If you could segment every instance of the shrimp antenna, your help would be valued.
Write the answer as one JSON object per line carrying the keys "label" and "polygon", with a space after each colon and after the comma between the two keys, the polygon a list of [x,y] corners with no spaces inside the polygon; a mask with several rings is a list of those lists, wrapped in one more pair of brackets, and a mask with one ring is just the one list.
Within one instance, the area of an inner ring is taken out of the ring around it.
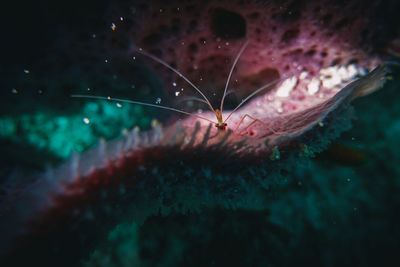
{"label": "shrimp antenna", "polygon": [[223,96],[221,100],[220,110],[222,114],[223,108],[224,100],[226,96],[227,89],[232,75],[234,69],[240,57],[249,43],[249,40],[247,40],[242,46],[236,57],[232,66],[229,73],[226,83]]}
{"label": "shrimp antenna", "polygon": [[196,90],[205,100],[210,109],[214,114],[215,112],[210,102],[207,98],[196,85],[195,85],[187,78],[180,72],[161,59],[147,52],[140,48],[136,48],[135,50],[139,53],[161,64],[174,72],[182,78]]}
{"label": "shrimp antenna", "polygon": [[253,92],[239,103],[232,111],[225,120],[224,123],[228,120],[235,111],[246,102],[255,95],[263,90],[268,88],[273,85],[279,82],[285,78],[279,78],[259,88]]}
{"label": "shrimp antenna", "polygon": [[202,119],[210,122],[215,124],[215,122],[208,119],[204,117],[177,109],[171,107],[159,105],[130,100],[115,98],[100,96],[92,96],[86,95],[74,94],[70,96],[76,98],[84,98],[102,100],[109,100],[118,102],[122,102],[126,103],[135,104],[146,106],[154,107],[168,110],[173,111],[191,116],[194,116],[200,119]]}

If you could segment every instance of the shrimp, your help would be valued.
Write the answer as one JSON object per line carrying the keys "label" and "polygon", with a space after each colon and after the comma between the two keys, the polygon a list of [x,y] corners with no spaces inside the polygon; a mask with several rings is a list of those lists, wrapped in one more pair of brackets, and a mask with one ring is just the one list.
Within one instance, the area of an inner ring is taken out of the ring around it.
{"label": "shrimp", "polygon": [[[216,121],[213,121],[200,115],[191,113],[171,107],[130,100],[101,96],[74,94],[70,97],[79,98],[84,98],[115,101],[159,108],[168,110],[202,119],[214,124],[217,129],[221,131],[225,131],[228,125],[227,122],[238,109],[249,100],[258,93],[281,81],[284,78],[280,78],[268,83],[257,89],[241,101],[228,115],[224,120],[222,115],[224,102],[232,75],[236,65],[240,57],[250,42],[246,41],[240,49],[232,65],[225,84],[224,91],[220,104],[220,109],[214,109],[209,100],[199,88],[179,71],[161,59],[147,52],[140,48],[134,50],[144,56],[145,56],[162,65],[175,73],[184,80],[201,95],[202,99],[194,98],[206,104],[212,113],[214,113],[216,117]],[[246,127],[240,131],[240,135],[250,127],[256,123],[260,123],[268,127],[265,122],[255,118],[248,114],[244,114],[236,128],[236,131],[246,117],[251,118],[253,121]]]}

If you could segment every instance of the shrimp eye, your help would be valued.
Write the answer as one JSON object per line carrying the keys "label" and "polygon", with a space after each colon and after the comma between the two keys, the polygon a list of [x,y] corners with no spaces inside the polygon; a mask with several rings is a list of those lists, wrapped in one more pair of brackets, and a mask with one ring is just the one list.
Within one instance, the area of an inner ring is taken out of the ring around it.
{"label": "shrimp eye", "polygon": [[225,130],[227,125],[227,123],[223,123],[221,124],[217,123],[216,125],[215,123],[215,127],[216,127],[221,130]]}

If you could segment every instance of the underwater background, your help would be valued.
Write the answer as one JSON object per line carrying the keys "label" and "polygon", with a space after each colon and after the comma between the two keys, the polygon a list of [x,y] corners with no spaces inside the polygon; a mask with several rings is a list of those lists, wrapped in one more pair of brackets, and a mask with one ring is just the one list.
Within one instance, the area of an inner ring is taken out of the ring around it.
{"label": "underwater background", "polygon": [[[327,150],[299,164],[269,189],[269,209],[238,209],[205,205],[202,209],[172,212],[150,216],[142,224],[122,216],[102,230],[102,218],[93,218],[97,238],[85,238],[87,229],[78,229],[70,234],[82,236],[81,244],[76,244],[76,251],[61,240],[53,247],[43,239],[33,251],[24,250],[16,254],[20,259],[6,264],[28,264],[35,266],[302,266],[400,266],[400,150],[400,98],[398,66],[392,64],[392,79],[379,91],[353,102],[355,116],[351,128],[334,141]],[[111,140],[122,137],[124,130],[139,126],[141,130],[150,130],[152,119],[167,123],[174,114],[140,106],[70,98],[71,94],[84,92],[152,102],[165,98],[162,81],[157,72],[146,65],[122,59],[113,60],[107,46],[102,46],[101,34],[110,30],[111,1],[74,1],[67,2],[49,1],[10,3],[2,15],[3,35],[0,45],[0,145],[1,149],[0,174],[0,196],[4,199],[16,173],[28,181],[32,174],[44,172],[48,166],[57,167],[69,158],[73,151],[81,153],[97,145],[100,139]],[[400,18],[383,16],[389,24],[400,23]]]}

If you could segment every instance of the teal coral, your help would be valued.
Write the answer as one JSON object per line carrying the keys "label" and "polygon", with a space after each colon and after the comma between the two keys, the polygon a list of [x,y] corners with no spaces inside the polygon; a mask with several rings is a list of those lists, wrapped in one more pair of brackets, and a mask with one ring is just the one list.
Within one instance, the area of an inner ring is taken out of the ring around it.
{"label": "teal coral", "polygon": [[111,139],[116,138],[121,135],[122,129],[129,129],[136,125],[143,129],[149,127],[151,120],[149,116],[145,115],[143,108],[136,105],[121,104],[112,103],[105,101],[88,101],[84,105],[80,112],[72,114],[64,114],[53,112],[39,111],[35,113],[12,116],[6,116],[0,119],[0,137],[4,138],[8,138],[16,142],[26,142],[39,149],[48,151],[57,157],[65,159],[69,157],[72,151],[82,152],[97,144],[99,137],[106,139]]}

